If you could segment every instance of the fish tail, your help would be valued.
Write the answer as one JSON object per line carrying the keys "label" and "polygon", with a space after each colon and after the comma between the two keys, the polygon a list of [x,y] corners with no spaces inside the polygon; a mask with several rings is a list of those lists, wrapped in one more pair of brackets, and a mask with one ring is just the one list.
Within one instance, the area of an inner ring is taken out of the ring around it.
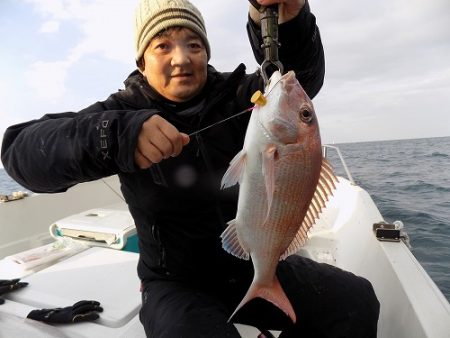
{"label": "fish tail", "polygon": [[250,287],[246,294],[231,316],[228,321],[230,322],[236,313],[247,303],[251,300],[257,298],[261,298],[266,300],[272,303],[286,314],[292,321],[294,324],[296,321],[296,315],[294,310],[290,302],[282,288],[279,282],[278,278],[275,277],[274,282],[270,285],[260,285],[257,283],[253,282]]}

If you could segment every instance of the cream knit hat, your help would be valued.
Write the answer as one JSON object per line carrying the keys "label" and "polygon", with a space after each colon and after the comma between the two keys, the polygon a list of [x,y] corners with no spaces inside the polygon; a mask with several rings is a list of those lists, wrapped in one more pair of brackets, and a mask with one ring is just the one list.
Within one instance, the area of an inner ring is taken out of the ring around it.
{"label": "cream knit hat", "polygon": [[210,48],[202,15],[196,7],[187,0],[141,0],[139,5],[136,10],[135,19],[135,37],[136,61],[139,61],[152,38],[161,31],[170,27],[179,26],[189,28],[200,36],[204,43],[209,61],[210,55]]}

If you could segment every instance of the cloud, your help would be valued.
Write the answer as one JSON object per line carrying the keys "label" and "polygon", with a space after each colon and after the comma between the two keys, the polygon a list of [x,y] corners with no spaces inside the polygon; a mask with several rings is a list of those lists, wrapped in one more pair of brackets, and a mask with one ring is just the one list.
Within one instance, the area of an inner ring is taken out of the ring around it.
{"label": "cloud", "polygon": [[82,33],[82,40],[71,52],[80,57],[92,53],[98,53],[107,59],[119,62],[128,63],[133,59],[133,32],[132,21],[134,9],[129,3],[126,4],[122,1],[111,1],[100,0],[89,2],[89,5],[78,8],[74,14],[78,19]]}
{"label": "cloud", "polygon": [[[378,1],[368,3],[361,7],[359,1],[332,2],[324,0],[318,0],[310,5],[317,17],[324,44],[326,60],[326,74],[325,85],[315,101],[322,124],[322,134],[325,139],[340,142],[348,141],[443,136],[450,135],[449,100],[443,93],[450,92],[450,43],[450,22],[447,17],[450,12],[450,2],[443,0],[430,1],[412,0]],[[424,117],[428,113],[430,117],[425,124]]]}
{"label": "cloud", "polygon": [[414,68],[419,69],[434,67],[430,62],[436,49],[448,50],[450,37],[450,28],[448,24],[446,30],[442,25],[447,12],[439,13],[442,9],[438,2],[398,1],[386,1],[371,3],[367,10],[358,9],[359,4],[351,1],[338,4],[342,12],[334,13],[332,9],[324,9],[321,0],[319,0],[317,8],[318,14],[326,16],[318,22],[323,36],[329,64],[328,71],[329,75],[344,78],[349,78],[378,75],[383,76],[387,73],[392,77],[397,74],[402,75]]}
{"label": "cloud", "polygon": [[22,0],[22,2],[29,5],[34,11],[40,15],[45,18],[51,18],[55,20],[60,21],[66,20],[71,18],[71,10],[78,5],[79,1],[65,0],[56,1],[52,0]]}
{"label": "cloud", "polygon": [[[44,26],[48,29],[53,28],[58,24],[61,26],[67,24],[72,24],[79,29],[80,37],[79,42],[74,47],[68,57],[76,60],[90,53],[100,53],[105,57],[112,60],[123,62],[127,62],[132,54],[132,20],[134,9],[129,2],[115,0],[95,0],[84,2],[77,0],[65,0],[61,1],[43,0],[23,0],[27,3],[31,4],[39,15],[47,20]],[[122,49],[117,47],[122,45]]]}
{"label": "cloud", "polygon": [[[11,94],[9,86],[6,80],[0,79],[0,146],[2,141],[4,132],[7,126],[15,124],[21,121],[17,114],[14,114],[14,110],[11,104],[10,98]],[[3,166],[0,160],[0,168]]]}
{"label": "cloud", "polygon": [[40,29],[40,33],[45,33],[45,34],[59,32],[60,22],[54,20],[50,20],[43,23]]}
{"label": "cloud", "polygon": [[[7,87],[5,82],[3,81],[5,80],[0,79],[0,120],[3,121],[6,119],[10,119],[12,115],[12,114],[9,113],[9,110],[7,106],[6,107],[7,98],[5,94],[6,94]],[[2,130],[0,130],[1,134]]]}
{"label": "cloud", "polygon": [[[48,33],[63,30],[65,25],[72,25],[78,28],[79,34],[73,47],[68,50],[63,58],[55,61],[45,60],[40,60],[31,64],[27,80],[30,86],[41,99],[57,100],[63,98],[68,86],[68,75],[73,67],[90,55],[125,64],[130,64],[130,70],[134,63],[134,38],[133,25],[134,5],[127,2],[119,1],[96,0],[82,3],[77,0],[54,1],[46,0],[23,0],[33,7],[36,12],[44,20],[40,31]],[[236,6],[230,6],[227,2],[222,4],[204,0],[193,1],[200,9],[204,13],[213,50],[213,57],[212,61],[218,69],[233,70],[241,61],[252,65],[251,71],[257,67],[252,56],[245,32],[248,4],[240,4]],[[238,10],[241,15],[235,15]],[[44,84],[50,87],[45,88]],[[236,33],[231,32],[236,29]]]}
{"label": "cloud", "polygon": [[257,65],[250,47],[247,36],[246,27],[249,3],[245,1],[235,1],[231,3],[226,1],[192,0],[203,14],[212,51],[211,64],[221,71],[232,71],[241,63],[246,64],[249,72],[255,71]]}
{"label": "cloud", "polygon": [[32,6],[36,12],[44,20],[41,26],[40,33],[52,33],[63,29],[67,24],[78,28],[79,34],[72,48],[68,49],[64,56],[57,60],[40,60],[32,63],[26,77],[29,85],[40,99],[57,100],[63,98],[67,90],[67,86],[71,84],[67,82],[69,71],[85,58],[91,55],[116,62],[132,64],[133,57],[132,32],[131,21],[133,10],[129,3],[121,1],[114,1],[98,0],[83,3],[77,0],[52,1],[48,0],[23,0]]}
{"label": "cloud", "polygon": [[32,88],[35,95],[42,99],[54,100],[63,97],[66,92],[66,84],[67,74],[72,62],[70,61],[65,61],[49,62],[39,61],[32,64],[26,76],[27,83]]}

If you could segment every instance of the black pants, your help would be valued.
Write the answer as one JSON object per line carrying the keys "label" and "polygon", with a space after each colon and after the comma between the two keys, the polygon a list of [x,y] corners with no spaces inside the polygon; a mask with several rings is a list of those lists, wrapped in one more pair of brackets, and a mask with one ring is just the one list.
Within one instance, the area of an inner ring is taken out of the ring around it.
{"label": "black pants", "polygon": [[[379,304],[371,285],[366,279],[326,264],[320,264],[306,258],[294,255],[279,264],[277,271],[278,278],[296,313],[297,321],[294,325],[284,313],[270,303],[259,299],[253,300],[242,308],[233,318],[233,322],[248,324],[258,328],[282,330],[280,338],[296,337],[331,338],[345,337],[354,338],[376,338]],[[253,271],[248,272],[225,282],[199,288],[175,281],[152,281],[145,284],[142,294],[142,307],[139,317],[149,338],[200,338],[241,337],[232,323],[228,322],[229,317],[246,292],[251,283]]]}

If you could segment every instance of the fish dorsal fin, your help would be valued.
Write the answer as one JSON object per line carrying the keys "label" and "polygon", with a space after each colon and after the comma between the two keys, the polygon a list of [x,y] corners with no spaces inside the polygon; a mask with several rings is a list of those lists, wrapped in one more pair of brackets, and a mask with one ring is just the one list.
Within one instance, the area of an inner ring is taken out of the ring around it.
{"label": "fish dorsal fin", "polygon": [[234,185],[239,182],[240,184],[246,165],[246,161],[247,155],[245,149],[243,149],[231,160],[230,165],[224,175],[221,182],[221,187],[222,189],[230,187]]}
{"label": "fish dorsal fin", "polygon": [[323,157],[319,180],[314,194],[299,230],[290,245],[280,257],[280,261],[295,253],[304,245],[308,237],[308,232],[315,223],[317,219],[319,219],[320,214],[325,207],[325,204],[333,194],[333,192],[336,188],[335,184],[338,180],[334,173],[332,168],[328,161]]}
{"label": "fish dorsal fin", "polygon": [[227,223],[228,227],[225,230],[221,235],[222,243],[224,250],[233,255],[241,259],[249,260],[250,255],[241,245],[238,238],[236,228],[236,220],[234,219]]}

